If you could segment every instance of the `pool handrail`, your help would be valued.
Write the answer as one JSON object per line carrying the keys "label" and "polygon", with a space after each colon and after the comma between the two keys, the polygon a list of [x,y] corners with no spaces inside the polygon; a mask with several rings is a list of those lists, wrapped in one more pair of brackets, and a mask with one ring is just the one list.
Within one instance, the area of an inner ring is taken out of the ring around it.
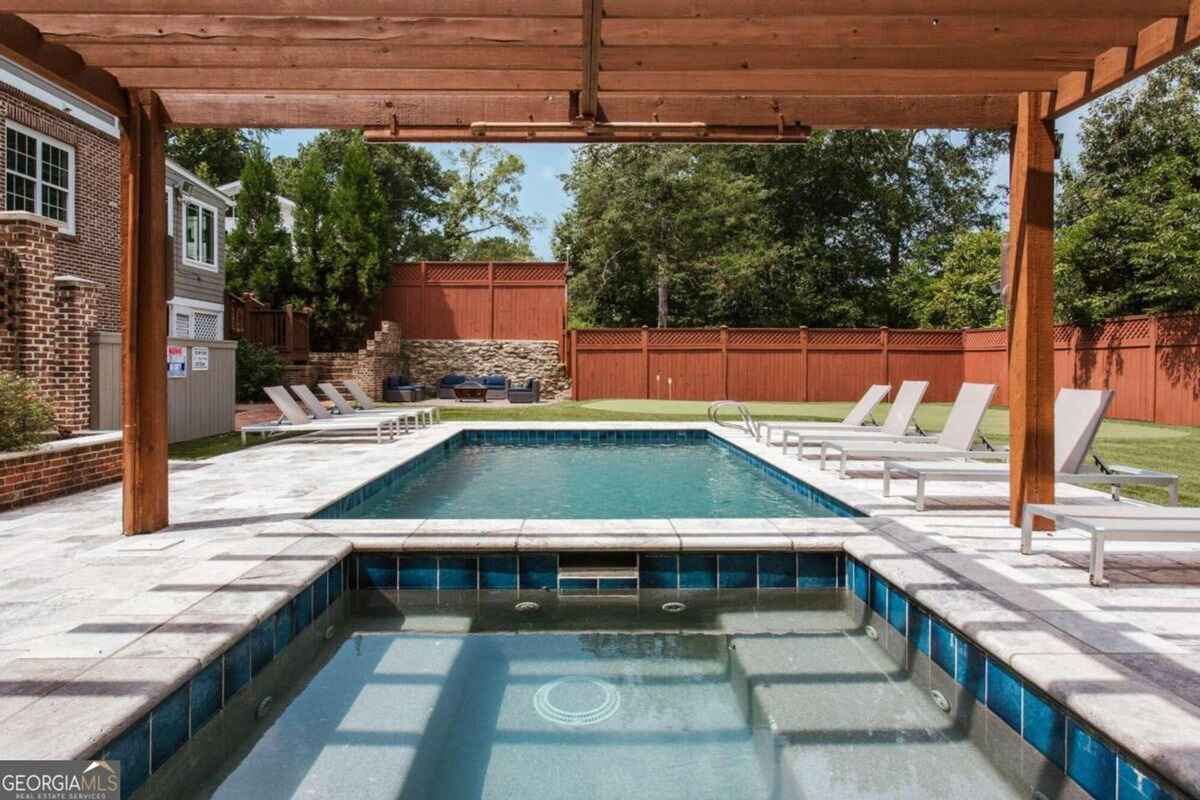
{"label": "pool handrail", "polygon": [[[758,439],[758,426],[747,406],[743,402],[725,400],[711,403],[707,410],[707,416],[710,422],[719,426],[745,432]],[[728,421],[724,421],[719,417],[720,411],[726,408],[736,409],[741,423],[735,423]]]}

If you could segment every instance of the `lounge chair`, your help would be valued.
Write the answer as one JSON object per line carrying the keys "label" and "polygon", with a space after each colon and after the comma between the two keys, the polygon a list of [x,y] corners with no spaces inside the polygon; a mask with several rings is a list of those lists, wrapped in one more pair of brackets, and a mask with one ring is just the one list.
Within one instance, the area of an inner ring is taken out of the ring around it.
{"label": "lounge chair", "polygon": [[[1120,486],[1139,484],[1165,486],[1168,490],[1172,507],[1178,504],[1178,476],[1117,465],[1107,466],[1096,457],[1096,469],[1088,470],[1087,455],[1092,452],[1095,436],[1115,394],[1110,390],[1061,389],[1057,397],[1055,407],[1055,482],[1079,485],[1109,485],[1114,500],[1120,500]],[[884,461],[883,494],[889,496],[891,479],[898,476],[915,478],[917,482],[916,511],[925,511],[926,484],[931,481],[1008,481],[1010,474],[1009,465],[965,462],[919,463]]]}
{"label": "lounge chair", "polygon": [[878,427],[861,426],[832,431],[825,429],[792,428],[783,432],[783,453],[787,454],[790,443],[795,442],[798,448],[798,454],[802,459],[805,448],[818,445],[822,441],[835,436],[840,440],[867,441],[887,441],[934,442],[934,437],[924,434],[917,425],[917,434],[908,434],[916,412],[929,385],[927,381],[904,381],[882,426]]}
{"label": "lounge chair", "polygon": [[836,432],[875,425],[872,415],[874,410],[887,396],[890,391],[890,384],[871,385],[841,422],[798,421],[766,422],[753,425],[755,438],[761,441],[765,440],[768,445],[773,444],[772,437],[774,431],[803,430]]}
{"label": "lounge chair", "polygon": [[[302,384],[291,386],[291,390],[301,401],[308,410],[313,418],[317,420],[334,420],[346,418],[344,415],[332,413],[325,407],[308,386]],[[355,412],[355,415],[362,414],[369,414],[381,416],[390,416],[403,421],[407,430],[410,423],[416,426],[420,425],[423,417],[419,409],[382,409],[365,412]]]}
{"label": "lounge chair", "polygon": [[1026,555],[1032,554],[1033,521],[1038,517],[1051,520],[1060,528],[1078,529],[1088,534],[1091,539],[1089,572],[1091,584],[1101,586],[1108,583],[1104,576],[1105,544],[1110,541],[1200,542],[1200,508],[1170,508],[1121,504],[1105,505],[1027,504],[1024,509],[1020,552]]}
{"label": "lounge chair", "polygon": [[507,398],[509,403],[514,404],[523,404],[536,403],[540,402],[540,383],[538,379],[534,378],[529,378],[524,385],[514,386],[510,386],[507,392]]}
{"label": "lounge chair", "polygon": [[[355,409],[332,383],[324,382],[317,384],[322,392],[334,405],[336,414],[340,417],[345,417],[363,414],[407,413],[416,415],[418,424],[432,424],[438,420],[439,414],[435,407],[415,406],[401,409],[380,407],[371,402],[356,382],[350,381],[343,381],[348,387],[352,383],[371,406]],[[350,390],[353,395],[355,390]]]}
{"label": "lounge chair", "polygon": [[441,378],[436,387],[438,399],[444,399],[455,400],[456,396],[454,392],[455,387],[470,380],[466,375],[459,373],[451,373]]}
{"label": "lounge chair", "polygon": [[389,441],[395,438],[400,429],[400,421],[398,417],[380,415],[355,419],[311,419],[282,386],[265,387],[264,391],[282,414],[280,422],[254,424],[241,428],[242,440],[244,445],[250,432],[265,435],[294,432],[338,433],[375,432],[377,443],[382,443],[384,434],[388,436]]}
{"label": "lounge chair", "polygon": [[944,429],[932,443],[858,440],[827,440],[820,443],[820,467],[824,470],[829,453],[838,453],[840,463],[839,476],[845,478],[848,458],[886,460],[897,459],[934,460],[958,457],[965,458],[1008,459],[1008,451],[972,450],[982,420],[996,390],[996,385],[964,383],[949,413]]}

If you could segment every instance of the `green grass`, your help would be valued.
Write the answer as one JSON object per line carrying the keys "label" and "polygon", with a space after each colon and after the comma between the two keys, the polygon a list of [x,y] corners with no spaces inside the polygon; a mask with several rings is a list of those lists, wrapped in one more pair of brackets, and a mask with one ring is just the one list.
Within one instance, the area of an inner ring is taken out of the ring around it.
{"label": "green grass", "polygon": [[[1096,450],[1107,463],[1118,463],[1179,474],[1181,502],[1186,505],[1200,505],[1200,428],[1176,427],[1124,421],[1105,421],[1097,438]],[[567,402],[550,405],[509,406],[474,404],[440,408],[445,421],[545,421],[566,422],[589,421],[704,421],[708,403],[684,401],[608,400],[581,402]],[[749,403],[751,410],[759,419],[785,419],[840,420],[851,407],[852,403]],[[242,449],[239,434],[234,433],[171,445],[169,457],[179,459],[205,459]],[[1006,444],[1008,439],[1008,414],[1006,409],[992,409],[986,414],[982,427],[983,434],[994,444]],[[924,404],[917,413],[917,422],[926,431],[936,431],[942,429],[950,404]],[[1128,495],[1158,502],[1165,502],[1166,490],[1151,488],[1129,488]],[[880,407],[876,418],[881,420],[888,410],[886,405]],[[266,441],[260,437],[252,437],[248,447]]]}

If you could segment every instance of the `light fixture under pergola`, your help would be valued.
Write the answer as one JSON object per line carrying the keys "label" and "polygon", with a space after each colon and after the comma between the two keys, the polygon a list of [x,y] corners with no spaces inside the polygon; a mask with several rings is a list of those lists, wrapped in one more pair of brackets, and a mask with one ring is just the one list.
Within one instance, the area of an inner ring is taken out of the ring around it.
{"label": "light fixture under pergola", "polygon": [[1053,497],[1053,121],[1200,43],[1200,0],[271,0],[0,0],[0,53],[121,117],[124,362],[125,528],[129,534],[157,530],[167,525],[164,236],[163,129],[172,126],[312,128],[360,128],[371,142],[517,141],[766,142],[801,141],[820,128],[944,128],[1013,130],[1010,278],[1010,385],[1013,520],[1025,502]]}

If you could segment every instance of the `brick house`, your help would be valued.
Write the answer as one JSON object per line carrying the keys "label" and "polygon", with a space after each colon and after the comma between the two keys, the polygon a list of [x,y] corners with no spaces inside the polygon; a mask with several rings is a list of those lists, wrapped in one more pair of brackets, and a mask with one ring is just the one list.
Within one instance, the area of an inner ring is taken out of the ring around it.
{"label": "brick house", "polygon": [[[4,176],[4,200],[0,210],[0,370],[16,371],[33,378],[53,401],[59,430],[72,432],[88,428],[91,386],[89,336],[94,332],[120,333],[119,129],[116,118],[0,55],[0,171]],[[215,340],[223,338],[225,218],[230,199],[178,165],[168,161],[168,220],[175,247],[169,335]]]}

